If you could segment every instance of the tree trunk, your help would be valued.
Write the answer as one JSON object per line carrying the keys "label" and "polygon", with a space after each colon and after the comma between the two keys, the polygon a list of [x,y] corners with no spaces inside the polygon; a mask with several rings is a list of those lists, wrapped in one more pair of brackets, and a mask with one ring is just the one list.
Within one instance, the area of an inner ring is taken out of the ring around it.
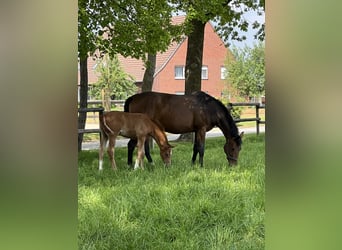
{"label": "tree trunk", "polygon": [[148,55],[148,59],[146,63],[145,64],[146,68],[144,74],[142,88],[142,92],[152,91],[153,84],[154,78],[155,69],[156,65],[156,54],[153,55],[149,54]]}
{"label": "tree trunk", "polygon": [[191,21],[192,27],[192,31],[189,35],[188,38],[187,53],[186,57],[185,74],[185,94],[190,94],[195,91],[201,91],[201,84],[202,62],[203,55],[204,33],[205,23],[199,20],[195,19]]}
{"label": "tree trunk", "polygon": [[[148,59],[145,65],[146,68],[144,74],[142,88],[142,92],[152,91],[153,84],[154,78],[155,69],[156,65],[156,54],[152,55],[153,54],[148,54]],[[153,148],[153,141],[151,137],[148,137],[147,141],[148,140],[150,148]]]}
{"label": "tree trunk", "polygon": [[[203,55],[204,33],[205,23],[199,20],[193,19],[195,20],[191,20],[192,27],[192,31],[189,35],[188,38],[187,53],[186,57],[185,74],[185,94],[190,94],[195,91],[200,91],[201,89],[202,62]],[[182,135],[176,140],[183,141],[193,141],[193,133],[187,133]]]}
{"label": "tree trunk", "polygon": [[[87,61],[88,57],[86,56],[85,58],[81,58],[80,61],[80,108],[87,108],[88,90],[88,80]],[[83,112],[79,113],[78,120],[78,129],[84,129],[86,121],[87,113]],[[81,151],[83,138],[83,134],[78,134],[78,151]]]}

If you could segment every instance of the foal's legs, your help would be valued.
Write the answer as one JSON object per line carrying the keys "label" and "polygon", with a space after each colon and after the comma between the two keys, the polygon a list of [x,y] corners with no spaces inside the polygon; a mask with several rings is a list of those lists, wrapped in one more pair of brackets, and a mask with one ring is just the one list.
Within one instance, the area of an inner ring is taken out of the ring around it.
{"label": "foal's legs", "polygon": [[[132,167],[133,157],[134,150],[137,144],[137,139],[130,139],[127,145],[128,149],[128,157],[127,164]],[[149,163],[152,163],[153,161],[151,155],[150,156],[149,140],[146,139],[144,144],[145,146],[145,154],[147,159]]]}
{"label": "foal's legs", "polygon": [[144,168],[143,164],[144,156],[144,147],[145,137],[141,138],[138,139],[137,147],[138,145],[138,149],[137,160],[136,158],[134,169],[136,170],[140,165],[143,170]]}
{"label": "foal's legs", "polygon": [[115,148],[115,144],[117,135],[115,135],[111,134],[110,136],[109,134],[109,144],[107,150],[108,155],[110,159],[113,170],[116,170],[117,169],[114,157]]}
{"label": "foal's legs", "polygon": [[103,168],[103,163],[104,149],[108,140],[108,139],[107,135],[103,132],[101,132],[100,137],[100,142],[99,159],[99,170],[102,170]]}

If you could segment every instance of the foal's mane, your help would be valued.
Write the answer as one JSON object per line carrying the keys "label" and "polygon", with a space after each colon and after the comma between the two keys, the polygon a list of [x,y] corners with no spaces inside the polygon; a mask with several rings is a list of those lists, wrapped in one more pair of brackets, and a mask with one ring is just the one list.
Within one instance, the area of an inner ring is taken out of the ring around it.
{"label": "foal's mane", "polygon": [[201,91],[198,91],[193,93],[197,98],[198,101],[202,104],[206,106],[212,105],[213,103],[217,110],[215,111],[219,112],[223,112],[222,113],[228,122],[229,127],[231,136],[235,138],[239,137],[239,134],[238,129],[230,113],[223,103],[215,98]]}

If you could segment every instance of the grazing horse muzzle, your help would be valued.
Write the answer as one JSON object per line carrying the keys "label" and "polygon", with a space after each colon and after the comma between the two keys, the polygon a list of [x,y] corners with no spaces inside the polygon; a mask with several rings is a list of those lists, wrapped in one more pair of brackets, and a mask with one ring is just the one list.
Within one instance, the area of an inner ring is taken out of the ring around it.
{"label": "grazing horse muzzle", "polygon": [[237,163],[238,159],[233,157],[229,155],[228,154],[227,159],[229,163],[229,165],[237,165]]}
{"label": "grazing horse muzzle", "polygon": [[[226,155],[226,157],[229,163],[229,165],[237,165],[238,161],[239,153],[241,149],[241,137],[239,136],[240,137],[232,138],[228,141],[226,143],[224,146],[224,151]],[[243,135],[243,133],[240,134]],[[240,143],[237,143],[238,142]]]}
{"label": "grazing horse muzzle", "polygon": [[165,166],[168,167],[171,165],[171,161],[172,151],[173,146],[169,145],[168,146],[160,150],[160,155],[163,160]]}

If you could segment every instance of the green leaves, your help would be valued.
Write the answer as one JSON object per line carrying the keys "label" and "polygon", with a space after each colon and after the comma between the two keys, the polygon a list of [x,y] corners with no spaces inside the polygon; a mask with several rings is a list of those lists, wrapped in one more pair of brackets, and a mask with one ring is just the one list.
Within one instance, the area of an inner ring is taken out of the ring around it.
{"label": "green leaves", "polygon": [[115,99],[124,99],[136,92],[137,88],[134,83],[134,78],[125,72],[120,65],[117,55],[112,58],[106,55],[97,61],[97,65],[96,70],[99,74],[98,80],[93,87],[91,91],[92,96],[96,97],[96,99],[101,99],[101,91],[103,90],[107,93],[111,95],[115,95]]}
{"label": "green leaves", "polygon": [[136,1],[131,0],[119,1],[79,0],[79,51],[87,49],[90,53],[94,52],[94,48],[98,49],[101,53],[109,54],[113,56],[118,53],[124,56],[131,56],[135,58],[144,58],[147,53],[155,54],[159,51],[165,51],[173,38],[178,36],[178,27],[171,26],[171,14],[173,9],[166,0]]}
{"label": "green leaves", "polygon": [[264,1],[246,0],[229,1],[217,0],[188,1],[172,0],[153,0],[145,1],[121,0],[117,1],[81,0],[79,2],[78,20],[79,32],[79,56],[86,55],[88,52],[93,53],[97,48],[101,52],[113,55],[118,53],[124,56],[131,56],[135,58],[145,58],[146,53],[155,54],[160,51],[165,51],[172,40],[179,39],[184,28],[181,26],[175,26],[170,23],[172,14],[178,12],[184,12],[189,20],[194,19],[200,20],[204,23],[210,20],[217,22],[217,30],[226,42],[230,38],[238,40],[245,40],[244,36],[239,34],[240,30],[245,31],[249,28],[258,29],[256,36],[260,39],[264,39],[264,25],[255,23],[251,24],[244,19],[242,14],[251,10],[262,12],[264,11]]}
{"label": "green leaves", "polygon": [[264,44],[260,42],[252,48],[246,46],[242,49],[233,48],[233,52],[235,60],[227,58],[226,67],[228,68],[229,76],[229,80],[233,87],[238,90],[241,95],[246,97],[259,96],[264,95],[265,91],[265,67],[264,48]]}

